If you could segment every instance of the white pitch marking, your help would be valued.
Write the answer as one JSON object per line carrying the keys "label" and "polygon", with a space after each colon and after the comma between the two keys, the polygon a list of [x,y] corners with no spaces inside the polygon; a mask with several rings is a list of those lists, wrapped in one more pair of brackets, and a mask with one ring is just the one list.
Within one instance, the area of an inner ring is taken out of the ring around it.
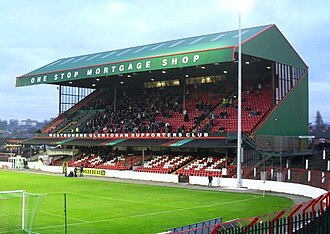
{"label": "white pitch marking", "polygon": [[[110,221],[123,219],[136,218],[148,216],[158,215],[177,212],[188,210],[214,206],[226,204],[230,204],[244,201],[248,201],[257,199],[262,198],[264,197],[260,196],[259,197],[255,197],[244,199],[232,201],[216,203],[213,204],[203,205],[193,207],[176,209],[177,210],[162,211],[150,213],[140,214],[122,217],[107,219],[101,220],[89,221],[81,223],[78,223],[68,224],[68,226],[75,226],[87,224],[92,224],[97,223],[108,222]],[[47,229],[59,227],[63,227],[65,225],[56,225],[52,226],[48,226],[35,228],[33,229]]]}
{"label": "white pitch marking", "polygon": [[80,196],[91,197],[107,200],[123,201],[126,202],[135,203],[149,205],[162,206],[174,208],[180,208],[182,207],[174,206],[159,204],[145,202],[137,201],[122,199],[108,197],[104,197],[92,195],[83,194],[71,193],[66,193],[69,194]]}

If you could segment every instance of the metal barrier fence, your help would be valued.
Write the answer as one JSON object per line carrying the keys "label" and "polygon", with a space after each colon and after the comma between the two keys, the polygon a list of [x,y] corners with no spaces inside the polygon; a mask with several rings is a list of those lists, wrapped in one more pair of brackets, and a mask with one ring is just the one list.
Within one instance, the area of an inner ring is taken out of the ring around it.
{"label": "metal barrier fence", "polygon": [[210,220],[199,222],[200,223],[191,224],[179,227],[169,229],[164,233],[168,233],[187,234],[209,234],[216,226],[216,225],[220,223],[222,219],[221,218],[218,218]]}
{"label": "metal barrier fence", "polygon": [[330,234],[330,210],[326,209],[323,213],[321,210],[314,213],[310,212],[305,215],[300,214],[295,216],[291,218],[281,218],[275,221],[271,220],[266,222],[259,222],[249,227],[248,226],[231,229],[223,231],[213,232],[216,233],[239,234],[254,234],[258,233],[269,234],[285,234],[283,233],[292,234]]}
{"label": "metal barrier fence", "polygon": [[[238,219],[226,222],[222,222],[218,220],[213,220],[168,230],[168,233],[193,234],[202,234],[206,233],[217,234],[253,234],[257,233],[268,234],[330,234],[330,192],[327,192],[319,197],[283,210],[279,212],[272,213],[261,216],[244,219]],[[251,173],[246,175],[245,179],[273,180],[285,182],[304,184],[325,189],[330,191],[330,172],[325,172],[310,170],[291,168],[269,167],[257,167],[247,168]]]}
{"label": "metal barrier fence", "polygon": [[[319,197],[305,203],[300,204],[285,210],[283,210],[278,213],[269,214],[244,220],[239,220],[239,222],[243,224],[241,227],[230,228],[225,230],[221,228],[221,223],[217,225],[211,233],[214,234],[218,233],[239,234],[261,233],[270,234],[324,234],[330,234],[330,192],[329,192]],[[245,167],[244,170],[246,170],[250,173],[245,174],[245,179],[270,180],[303,184],[325,189],[325,190],[330,191],[330,172],[326,172],[311,170],[293,168],[273,167],[267,167],[260,166],[256,167]]]}
{"label": "metal barrier fence", "polygon": [[279,212],[276,216],[268,220],[262,220],[261,217],[257,217],[250,219],[250,223],[243,226],[229,229],[221,229],[221,223],[217,225],[211,233],[212,234],[220,234],[224,233],[231,234],[254,234],[256,233],[269,234],[330,234],[330,192],[325,194],[304,204],[297,205],[288,215],[284,210]]}

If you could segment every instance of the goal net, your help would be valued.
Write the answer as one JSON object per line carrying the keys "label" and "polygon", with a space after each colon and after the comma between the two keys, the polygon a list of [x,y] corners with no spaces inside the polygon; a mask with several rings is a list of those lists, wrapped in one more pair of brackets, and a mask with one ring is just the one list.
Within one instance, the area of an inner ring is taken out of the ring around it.
{"label": "goal net", "polygon": [[41,199],[41,195],[28,193],[23,190],[18,190],[14,191],[0,191],[0,233],[33,233],[32,229],[35,216]]}

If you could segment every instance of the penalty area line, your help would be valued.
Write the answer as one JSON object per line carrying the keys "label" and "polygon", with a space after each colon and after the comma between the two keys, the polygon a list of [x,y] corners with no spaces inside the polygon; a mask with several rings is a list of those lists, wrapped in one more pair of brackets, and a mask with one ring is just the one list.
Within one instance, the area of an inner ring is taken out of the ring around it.
{"label": "penalty area line", "polygon": [[[43,214],[51,215],[57,217],[63,218],[65,216],[63,215],[55,214],[50,212],[42,211],[39,212],[41,213],[45,213]],[[76,218],[68,217],[68,219],[74,220],[82,222],[88,222],[88,220],[80,219]]]}
{"label": "penalty area line", "polygon": [[148,205],[156,206],[160,206],[174,208],[179,208],[181,207],[168,205],[154,203],[150,203],[146,202],[138,201],[123,199],[107,197],[98,196],[85,194],[69,193],[68,194],[79,196],[82,196],[96,198],[106,200],[120,201],[125,202],[141,204]]}

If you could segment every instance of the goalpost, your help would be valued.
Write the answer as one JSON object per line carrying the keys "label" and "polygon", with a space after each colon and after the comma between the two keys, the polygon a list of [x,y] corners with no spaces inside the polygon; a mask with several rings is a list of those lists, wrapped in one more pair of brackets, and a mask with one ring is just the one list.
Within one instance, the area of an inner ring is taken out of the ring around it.
{"label": "goalpost", "polygon": [[12,191],[0,191],[0,233],[32,233],[32,229],[34,221],[41,198],[41,195],[28,193],[24,190],[16,190]]}

